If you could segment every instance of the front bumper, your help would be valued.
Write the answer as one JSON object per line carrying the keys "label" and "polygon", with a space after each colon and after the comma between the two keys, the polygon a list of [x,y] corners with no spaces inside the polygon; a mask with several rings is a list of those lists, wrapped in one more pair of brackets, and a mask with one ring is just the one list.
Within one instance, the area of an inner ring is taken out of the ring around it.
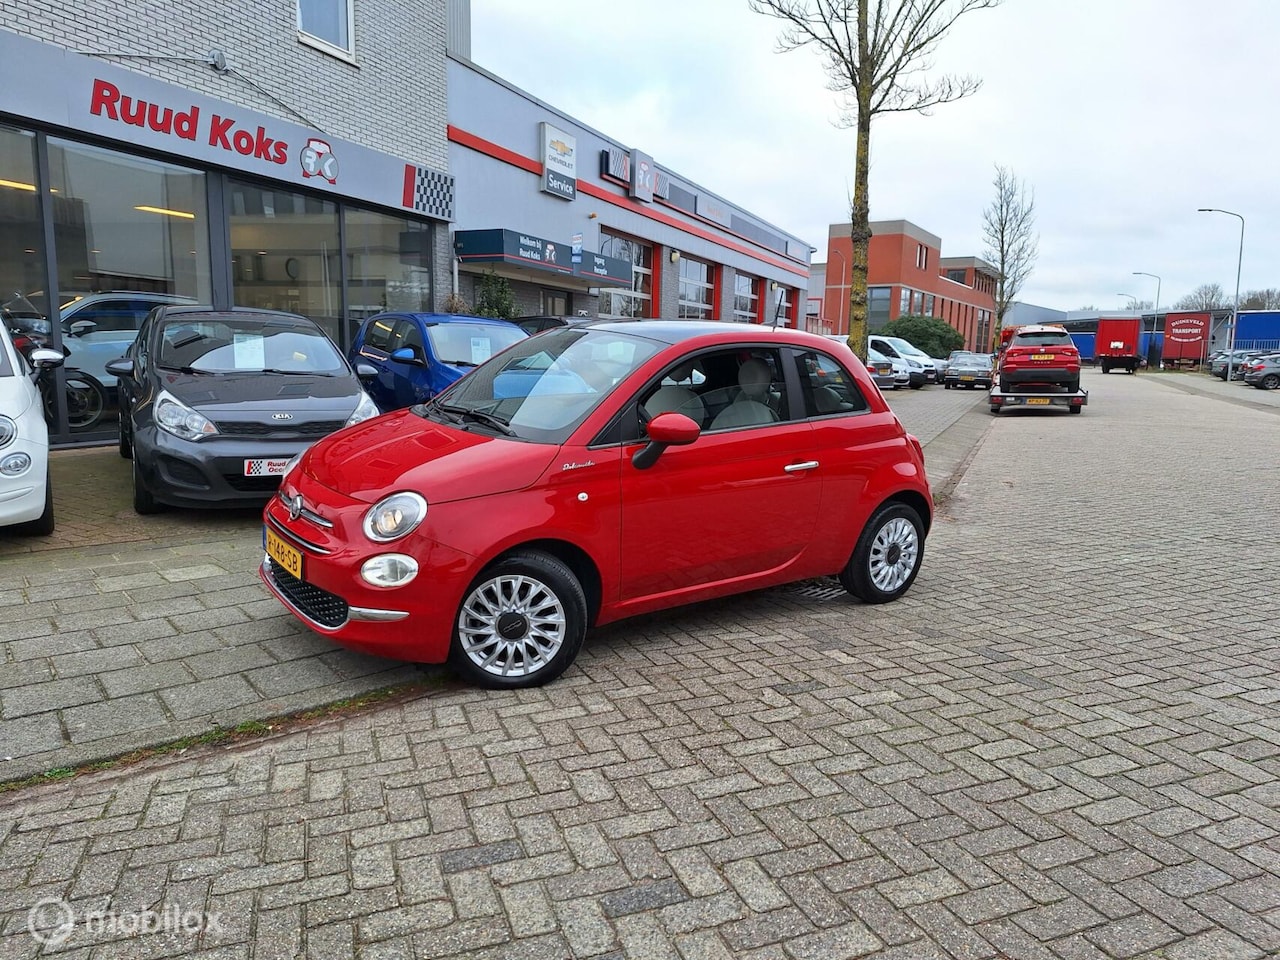
{"label": "front bumper", "polygon": [[963,374],[947,373],[944,377],[944,385],[953,386],[975,386],[988,389],[992,383],[992,375],[988,372],[986,373]]}
{"label": "front bumper", "polygon": [[47,481],[49,469],[47,439],[42,440],[40,433],[45,430],[41,420],[33,437],[29,424],[24,424],[19,418],[19,435],[12,443],[0,450],[0,459],[15,453],[24,453],[32,460],[25,472],[13,477],[0,475],[0,527],[29,522],[37,519],[44,513]]}
{"label": "front bumper", "polygon": [[[277,496],[270,499],[263,512],[265,526],[302,554],[301,578],[290,575],[275,561],[265,555],[258,572],[264,584],[301,623],[347,648],[375,655],[412,662],[439,663],[447,660],[455,619],[465,590],[478,571],[475,559],[423,536],[420,530],[393,544],[376,544],[364,537],[360,524],[369,504],[345,499],[332,491],[307,488],[307,512],[293,520]],[[419,575],[402,587],[376,588],[362,579],[359,569],[369,558],[385,553],[407,553],[419,562]],[[307,514],[331,524],[327,527],[307,519]],[[327,502],[316,503],[313,496],[322,492]]]}
{"label": "front bumper", "polygon": [[255,441],[236,438],[214,437],[199,441],[186,441],[152,427],[134,437],[134,457],[144,485],[158,501],[172,506],[197,508],[224,507],[230,508],[260,506],[275,494],[281,484],[279,475],[245,476],[245,460],[287,460],[307,449],[315,440]]}

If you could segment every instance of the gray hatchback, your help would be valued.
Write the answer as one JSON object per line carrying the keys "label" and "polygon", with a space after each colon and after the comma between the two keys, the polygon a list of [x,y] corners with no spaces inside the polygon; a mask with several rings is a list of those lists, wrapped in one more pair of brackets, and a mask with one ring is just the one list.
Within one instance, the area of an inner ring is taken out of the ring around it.
{"label": "gray hatchback", "polygon": [[141,514],[155,513],[165,505],[188,507],[256,506],[265,503],[278,487],[288,462],[321,437],[379,414],[359,380],[377,375],[370,365],[358,374],[314,321],[300,315],[255,309],[214,310],[208,307],[159,307],[151,312],[125,356],[107,364],[108,372],[120,378],[120,455],[133,460],[134,509]]}

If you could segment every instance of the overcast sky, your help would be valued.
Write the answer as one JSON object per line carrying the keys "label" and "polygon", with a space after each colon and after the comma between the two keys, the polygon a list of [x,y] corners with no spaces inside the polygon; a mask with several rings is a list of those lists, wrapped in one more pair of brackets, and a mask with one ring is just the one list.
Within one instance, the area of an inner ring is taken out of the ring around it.
{"label": "overcast sky", "polygon": [[[972,73],[984,81],[977,94],[924,115],[882,115],[872,123],[871,219],[906,219],[942,238],[942,256],[983,255],[982,210],[992,201],[994,164],[1003,164],[1035,191],[1041,256],[1019,299],[1058,309],[1123,307],[1123,293],[1154,301],[1157,281],[1131,273],[1138,270],[1160,275],[1162,307],[1204,283],[1219,282],[1230,298],[1234,294],[1241,222],[1232,216],[1196,213],[1198,207],[1224,207],[1246,217],[1241,290],[1280,286],[1280,129],[1275,120],[1280,101],[1280,2],[1261,0],[1005,0],[1001,6],[962,17],[938,49],[932,73]],[[750,12],[746,0],[649,0],[635,5],[589,0],[472,0],[472,56],[475,62],[626,145],[641,148],[669,169],[808,241],[825,260],[828,223],[848,221],[855,134],[835,126],[840,107],[810,49],[776,54],[779,21]]]}

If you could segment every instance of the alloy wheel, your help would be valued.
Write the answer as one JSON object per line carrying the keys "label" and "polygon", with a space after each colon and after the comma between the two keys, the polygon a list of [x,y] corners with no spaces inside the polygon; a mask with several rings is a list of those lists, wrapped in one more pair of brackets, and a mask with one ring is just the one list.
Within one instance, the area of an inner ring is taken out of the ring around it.
{"label": "alloy wheel", "polygon": [[566,638],[567,620],[564,603],[551,587],[532,576],[511,574],[496,577],[478,584],[464,601],[459,615],[458,633],[463,653],[478,669],[495,676],[505,678],[529,677],[543,669],[555,658]]}
{"label": "alloy wheel", "polygon": [[872,582],[879,590],[890,593],[901,587],[915,568],[920,545],[917,531],[914,525],[904,518],[896,516],[883,526],[876,534],[871,546],[869,558],[869,571]]}

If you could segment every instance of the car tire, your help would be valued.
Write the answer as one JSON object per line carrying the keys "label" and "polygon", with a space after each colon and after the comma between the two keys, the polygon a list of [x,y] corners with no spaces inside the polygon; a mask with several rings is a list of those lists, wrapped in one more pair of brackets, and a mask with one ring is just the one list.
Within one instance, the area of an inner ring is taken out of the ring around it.
{"label": "car tire", "polygon": [[1007,393],[1012,392],[1013,385],[1008,379],[1001,377],[999,381],[999,387],[1001,392]]}
{"label": "car tire", "polygon": [[1071,414],[1078,414],[1082,413],[1083,406],[1077,405],[1073,405],[1068,408]]}
{"label": "car tire", "polygon": [[1260,380],[1260,384],[1263,389],[1272,390],[1280,388],[1280,375],[1276,374],[1268,374]]}
{"label": "car tire", "polygon": [[1064,385],[1066,388],[1068,393],[1074,393],[1079,392],[1080,386],[1080,380],[1077,378],[1076,380],[1068,382]]}
{"label": "car tire", "polygon": [[125,418],[122,412],[119,419],[118,438],[118,451],[120,456],[125,459],[132,459],[133,453],[131,440],[126,433]]}
{"label": "car tire", "polygon": [[990,407],[990,412],[993,414],[999,414],[1001,410],[1001,406],[993,403]]}
{"label": "car tire", "polygon": [[133,495],[133,506],[136,513],[140,515],[151,515],[161,512],[162,508],[159,503],[146,487],[142,479],[138,459],[134,457],[132,463]]}
{"label": "car tire", "polygon": [[[587,608],[584,590],[572,570],[560,560],[543,552],[523,551],[506,556],[486,569],[469,587],[457,612],[448,661],[454,670],[475,685],[498,689],[536,687],[559,677],[575,659],[583,643],[587,624]],[[530,651],[546,657],[545,662],[530,666]],[[532,605],[540,614],[533,623],[527,613]]]}
{"label": "car tire", "polygon": [[916,578],[922,562],[925,537],[923,524],[918,513],[908,505],[898,502],[891,502],[883,505],[873,514],[859,537],[849,561],[839,575],[840,582],[849,593],[868,604],[889,603],[904,594]]}
{"label": "car tire", "polygon": [[51,473],[47,468],[45,483],[45,501],[42,514],[36,519],[15,526],[15,531],[22,535],[47,536],[54,532],[55,526]]}

